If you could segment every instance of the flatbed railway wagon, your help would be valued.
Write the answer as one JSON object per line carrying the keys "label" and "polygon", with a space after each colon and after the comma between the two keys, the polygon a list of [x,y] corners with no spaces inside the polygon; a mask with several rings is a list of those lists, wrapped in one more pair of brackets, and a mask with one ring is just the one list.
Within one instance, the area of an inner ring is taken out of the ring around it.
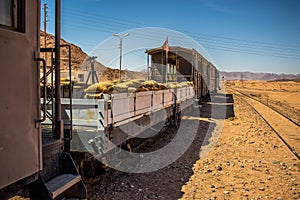
{"label": "flatbed railway wagon", "polygon": [[72,125],[73,133],[73,137],[71,141],[71,150],[82,175],[85,180],[96,175],[94,170],[99,164],[99,159],[105,159],[104,164],[113,165],[111,160],[116,158],[120,149],[131,150],[138,143],[146,138],[142,133],[147,130],[162,122],[166,125],[178,126],[180,122],[180,117],[181,111],[194,105],[194,91],[192,86],[188,85],[182,87],[171,89],[167,89],[151,91],[131,92],[114,93],[110,95],[105,95],[104,99],[72,99],[72,122],[70,120],[71,113],[69,107],[69,99],[62,99],[63,117],[65,124],[66,131],[68,131]]}
{"label": "flatbed railway wagon", "polygon": [[[71,115],[68,98],[62,101],[64,113],[63,117],[66,129],[73,129],[73,138],[71,142],[71,148],[72,154],[84,179],[95,176],[94,171],[98,162],[95,158],[101,159],[105,159],[104,163],[112,160],[107,156],[118,157],[111,152],[118,152],[121,147],[131,151],[133,144],[138,141],[143,131],[151,129],[158,123],[163,122],[168,125],[179,125],[182,111],[192,107],[196,107],[209,96],[210,93],[218,90],[218,70],[202,56],[194,50],[181,47],[170,47],[168,66],[176,70],[167,70],[162,68],[167,66],[163,60],[163,48],[158,48],[146,51],[151,57],[151,66],[149,72],[149,79],[166,84],[178,83],[187,81],[192,84],[177,88],[152,91],[116,93],[103,95],[103,99],[72,99],[72,118]],[[170,72],[167,74],[163,73]]]}

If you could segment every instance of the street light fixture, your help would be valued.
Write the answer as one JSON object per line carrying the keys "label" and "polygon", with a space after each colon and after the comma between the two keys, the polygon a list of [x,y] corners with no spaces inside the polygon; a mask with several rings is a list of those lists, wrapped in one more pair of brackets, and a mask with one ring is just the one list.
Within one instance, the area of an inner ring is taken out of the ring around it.
{"label": "street light fixture", "polygon": [[112,34],[112,36],[118,37],[120,40],[119,49],[120,47],[120,58],[119,73],[119,78],[121,81],[121,73],[122,59],[122,41],[125,37],[129,36],[129,33],[124,34],[123,36],[121,36],[117,34]]}

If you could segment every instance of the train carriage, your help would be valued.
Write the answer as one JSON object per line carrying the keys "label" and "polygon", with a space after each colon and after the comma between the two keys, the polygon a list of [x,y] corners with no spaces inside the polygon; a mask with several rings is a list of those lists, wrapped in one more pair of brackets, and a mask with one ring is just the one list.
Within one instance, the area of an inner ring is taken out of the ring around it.
{"label": "train carriage", "polygon": [[194,49],[190,49],[178,46],[170,46],[168,52],[162,47],[152,49],[145,51],[148,55],[148,67],[149,79],[155,80],[159,82],[165,83],[170,82],[176,82],[189,81],[193,82],[196,98],[200,102],[204,99],[209,96],[210,93],[217,91],[218,87],[218,71],[214,65],[207,60],[199,53]]}
{"label": "train carriage", "polygon": [[[34,60],[34,56],[38,56],[39,48],[39,35],[37,30],[39,30],[39,23],[38,14],[39,6],[36,1],[11,1],[6,0],[0,2],[1,11],[4,11],[0,19],[0,50],[1,70],[0,87],[4,94],[0,97],[1,117],[1,133],[0,148],[1,170],[0,189],[21,179],[34,174],[42,169],[41,157],[39,144],[41,140],[40,130],[36,125],[37,118],[40,118],[39,96],[39,91],[37,87],[39,72],[39,64]],[[20,170],[20,163],[24,163],[24,167]],[[26,10],[33,10],[30,14]]]}
{"label": "train carriage", "polygon": [[[1,163],[0,178],[0,199],[7,199],[23,189],[29,189],[30,199],[86,198],[86,191],[85,187],[70,155],[65,145],[68,141],[63,132],[63,122],[60,116],[60,95],[59,86],[55,91],[56,97],[55,111],[56,115],[53,118],[54,125],[51,129],[50,133],[45,133],[41,127],[41,123],[46,119],[46,71],[49,70],[44,59],[40,55],[40,0],[2,0],[0,3],[1,10],[0,17],[0,56],[2,72],[1,71],[0,86],[1,90],[4,94],[0,97],[0,137],[0,159]],[[52,69],[56,72],[56,85],[60,86],[60,1],[56,0],[55,48],[53,50],[56,58]],[[40,78],[40,70],[43,75]]]}

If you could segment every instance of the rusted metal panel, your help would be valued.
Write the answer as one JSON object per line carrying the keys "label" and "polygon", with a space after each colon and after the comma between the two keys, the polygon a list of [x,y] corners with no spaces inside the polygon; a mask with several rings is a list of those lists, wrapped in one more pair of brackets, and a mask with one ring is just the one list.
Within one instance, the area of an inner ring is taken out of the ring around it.
{"label": "rusted metal panel", "polygon": [[140,92],[136,93],[135,111],[135,115],[141,115],[139,114],[149,113],[151,110],[151,103],[152,91],[147,91],[145,92]]}
{"label": "rusted metal panel", "polygon": [[113,120],[112,118],[113,123],[116,122],[126,119],[131,118],[133,115],[134,117],[134,98],[135,94],[133,93],[117,93],[119,94],[114,94],[112,98],[112,112]]}
{"label": "rusted metal panel", "polygon": [[[107,109],[105,109],[105,107],[106,101],[102,99],[101,100],[89,99],[72,99],[73,111],[72,109],[73,119],[73,129],[82,129],[82,127],[89,127],[90,129],[99,130],[97,131],[103,130],[107,125]],[[62,98],[61,100],[62,108],[62,118],[67,129],[70,125],[70,121],[69,121],[71,114],[69,107],[69,103],[70,103],[69,99]],[[49,123],[46,120],[46,124]]]}
{"label": "rusted metal panel", "polygon": [[164,90],[164,100],[163,104],[164,102],[164,107],[167,107],[172,105],[173,103],[173,97],[174,89],[167,89],[169,90]]}
{"label": "rusted metal panel", "polygon": [[163,104],[164,100],[163,97],[164,91],[162,90],[158,90],[160,91],[154,91],[153,94],[152,107],[152,111],[158,110],[163,108]]}
{"label": "rusted metal panel", "polygon": [[39,67],[38,63],[34,61],[34,52],[38,57],[39,35],[39,1],[35,0],[24,1],[26,5],[24,6],[25,20],[25,32],[19,32],[0,28],[0,58],[2,71],[0,81],[0,89],[2,93],[0,100],[0,158],[1,162],[0,179],[0,189],[21,179],[29,176],[37,172],[42,168],[41,153],[41,136],[39,128],[35,122],[40,116],[39,99],[39,92],[38,88],[39,82]]}

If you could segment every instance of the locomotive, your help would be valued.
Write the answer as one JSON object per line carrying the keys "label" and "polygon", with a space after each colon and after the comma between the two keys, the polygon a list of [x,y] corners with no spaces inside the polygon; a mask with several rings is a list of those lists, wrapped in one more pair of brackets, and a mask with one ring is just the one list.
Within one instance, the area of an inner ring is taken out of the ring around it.
{"label": "locomotive", "polygon": [[[72,198],[87,199],[87,192],[82,178],[94,176],[94,170],[99,164],[96,159],[105,159],[113,162],[110,156],[114,154],[117,148],[130,150],[135,138],[145,130],[163,121],[168,125],[179,126],[182,111],[193,106],[198,108],[201,103],[208,97],[210,93],[218,89],[219,73],[216,67],[195,50],[176,46],[170,47],[167,53],[163,47],[147,50],[148,60],[148,78],[162,83],[187,81],[193,83],[177,88],[167,88],[163,90],[128,93],[113,93],[109,95],[104,95],[102,99],[78,99],[72,98],[73,84],[71,78],[71,63],[69,67],[69,74],[68,95],[62,95],[60,57],[60,48],[69,48],[69,60],[72,51],[69,45],[60,45],[60,17],[61,13],[60,0],[55,0],[55,48],[40,48],[40,1],[30,0],[20,0],[16,1],[4,0],[0,4],[4,11],[0,20],[0,54],[2,69],[0,84],[1,90],[5,93],[0,100],[1,117],[0,128],[0,159],[1,163],[0,180],[0,199],[6,199],[27,188],[31,199],[51,199]],[[46,62],[40,55],[44,52],[52,55],[52,63],[50,67],[46,66]],[[47,81],[49,76],[52,78],[50,92]]]}

